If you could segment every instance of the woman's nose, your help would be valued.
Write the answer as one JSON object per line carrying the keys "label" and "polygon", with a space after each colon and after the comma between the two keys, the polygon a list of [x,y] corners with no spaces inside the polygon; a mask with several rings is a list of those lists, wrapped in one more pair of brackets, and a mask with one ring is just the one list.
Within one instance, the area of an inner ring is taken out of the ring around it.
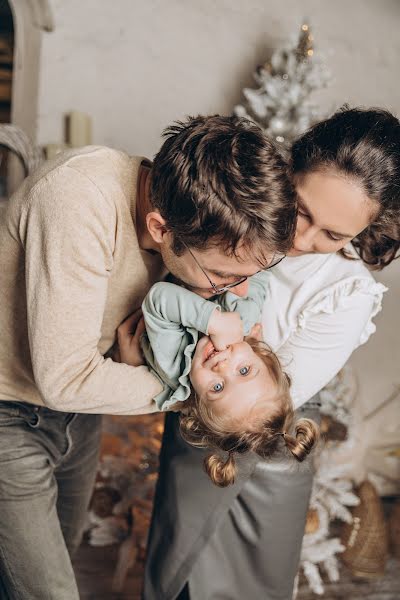
{"label": "woman's nose", "polygon": [[314,242],[315,237],[317,232],[315,228],[310,226],[302,230],[301,233],[297,233],[295,237],[293,246],[297,250],[304,252],[309,252],[313,250]]}
{"label": "woman's nose", "polygon": [[247,278],[245,281],[238,285],[230,289],[229,291],[236,295],[240,297],[245,297],[248,295],[249,281]]}

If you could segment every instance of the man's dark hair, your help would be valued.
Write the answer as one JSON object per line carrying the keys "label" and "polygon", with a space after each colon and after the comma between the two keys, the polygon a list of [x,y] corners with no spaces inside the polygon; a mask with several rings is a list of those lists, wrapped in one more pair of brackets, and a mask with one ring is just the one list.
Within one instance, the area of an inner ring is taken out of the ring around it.
{"label": "man's dark hair", "polygon": [[274,252],[286,253],[291,247],[295,230],[296,204],[286,162],[273,144],[256,124],[245,118],[217,116],[192,117],[176,122],[164,131],[165,140],[154,160],[151,176],[151,195],[153,207],[159,210],[173,236],[173,251],[179,256],[187,247],[199,249],[222,246],[229,255],[236,255],[238,248],[242,247],[265,266],[267,256]]}

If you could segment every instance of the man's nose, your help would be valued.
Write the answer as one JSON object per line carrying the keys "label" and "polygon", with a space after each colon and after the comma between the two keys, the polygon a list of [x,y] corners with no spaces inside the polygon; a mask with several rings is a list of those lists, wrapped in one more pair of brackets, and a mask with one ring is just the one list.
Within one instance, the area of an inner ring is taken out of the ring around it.
{"label": "man's nose", "polygon": [[246,297],[248,294],[249,285],[249,281],[247,278],[245,281],[238,285],[230,289],[230,290],[233,294],[238,296],[241,297]]}

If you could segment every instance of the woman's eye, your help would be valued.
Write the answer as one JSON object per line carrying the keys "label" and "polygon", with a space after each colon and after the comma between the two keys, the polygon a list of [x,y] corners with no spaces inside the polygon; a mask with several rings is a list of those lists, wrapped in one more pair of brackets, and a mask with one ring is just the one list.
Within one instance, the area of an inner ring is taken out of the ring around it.
{"label": "woman's eye", "polygon": [[248,375],[250,371],[250,367],[246,366],[242,367],[239,370],[240,375],[244,376]]}
{"label": "woman's eye", "polygon": [[327,231],[326,233],[327,235],[332,241],[339,242],[343,241],[343,238],[337,238],[332,235],[332,234]]}
{"label": "woman's eye", "polygon": [[219,383],[214,384],[212,388],[212,392],[218,393],[222,391],[224,388],[223,384],[221,382],[217,382]]}

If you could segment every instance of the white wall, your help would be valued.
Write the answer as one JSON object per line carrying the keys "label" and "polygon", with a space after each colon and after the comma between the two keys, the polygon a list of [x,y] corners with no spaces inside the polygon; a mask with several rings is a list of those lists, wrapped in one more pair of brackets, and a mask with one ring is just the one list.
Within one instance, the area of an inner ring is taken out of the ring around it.
{"label": "white wall", "polygon": [[[304,17],[309,17],[313,26],[316,45],[325,53],[335,80],[330,87],[319,94],[320,105],[327,113],[346,101],[350,104],[384,106],[400,114],[400,87],[398,81],[400,69],[400,2],[395,0],[272,0],[69,0],[50,0],[55,20],[55,32],[44,35],[40,88],[38,133],[40,143],[62,142],[62,115],[74,108],[92,114],[94,129],[93,143],[106,144],[151,157],[158,148],[162,129],[170,122],[187,114],[218,112],[228,114],[240,99],[242,86],[253,85],[251,75],[256,65],[265,61],[274,47],[296,31]],[[370,407],[388,394],[394,381],[400,383],[398,342],[400,331],[397,311],[400,295],[400,261],[377,278],[392,288],[385,299],[385,310],[376,320],[379,330],[369,344],[358,351],[353,361],[360,376],[362,401]]]}
{"label": "white wall", "polygon": [[50,0],[55,22],[55,32],[44,35],[39,120],[39,142],[61,141],[61,114],[74,108],[92,113],[94,121],[94,142],[124,147],[129,151],[151,155],[158,149],[160,131],[172,120],[191,113],[230,112],[240,97],[242,86],[252,84],[251,74],[257,64],[263,62],[275,46],[296,31],[306,14],[313,23],[317,47],[331,55],[327,59],[336,81],[321,96],[321,104],[328,111],[344,102],[369,105],[383,105],[400,112],[400,88],[398,81],[400,46],[400,2],[396,0],[301,0],[123,0]]}

